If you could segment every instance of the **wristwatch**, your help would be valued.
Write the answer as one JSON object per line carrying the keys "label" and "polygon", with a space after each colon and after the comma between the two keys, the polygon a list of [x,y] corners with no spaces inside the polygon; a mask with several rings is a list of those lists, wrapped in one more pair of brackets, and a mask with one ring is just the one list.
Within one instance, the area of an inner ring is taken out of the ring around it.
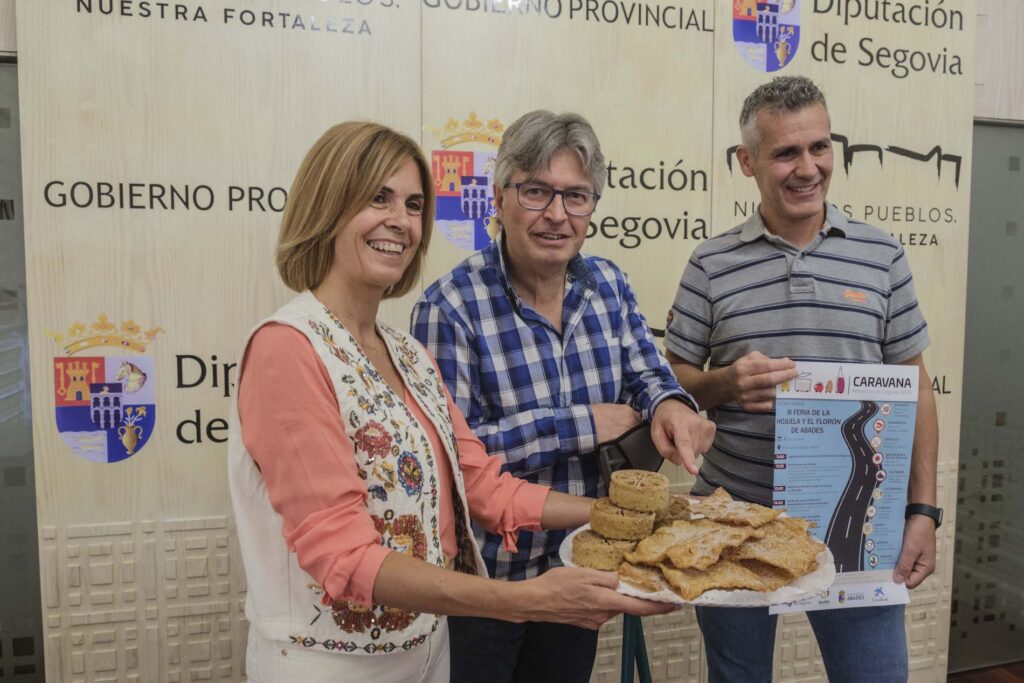
{"label": "wristwatch", "polygon": [[943,509],[922,503],[909,503],[905,509],[905,519],[909,519],[913,515],[923,515],[931,518],[935,523],[936,530],[941,526],[943,518]]}

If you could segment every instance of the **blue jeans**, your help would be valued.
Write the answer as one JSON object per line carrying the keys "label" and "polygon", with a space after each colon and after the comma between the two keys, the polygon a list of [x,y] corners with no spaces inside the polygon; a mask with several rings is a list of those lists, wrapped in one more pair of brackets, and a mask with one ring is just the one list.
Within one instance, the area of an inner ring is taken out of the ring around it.
{"label": "blue jeans", "polygon": [[[905,683],[908,678],[908,664],[903,605],[884,606],[807,612],[807,616],[815,634],[824,662],[830,683]],[[767,608],[698,607],[695,614],[704,638],[709,674],[709,683],[771,683],[777,615],[769,615]]]}

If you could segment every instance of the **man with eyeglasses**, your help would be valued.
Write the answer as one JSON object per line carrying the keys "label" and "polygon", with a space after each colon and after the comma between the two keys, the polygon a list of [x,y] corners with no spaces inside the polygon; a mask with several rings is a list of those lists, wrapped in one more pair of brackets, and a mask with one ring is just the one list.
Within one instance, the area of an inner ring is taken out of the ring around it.
{"label": "man with eyeglasses", "polygon": [[[696,404],[679,385],[656,346],[624,274],[610,260],[579,254],[607,173],[597,137],[588,122],[578,115],[535,111],[521,117],[506,130],[497,155],[494,181],[495,215],[502,228],[494,243],[471,256],[424,291],[412,314],[413,333],[434,354],[450,393],[491,455],[502,459],[504,472],[575,495],[604,496],[594,453],[598,444],[615,438],[645,420],[650,420],[653,440],[664,457],[696,474],[696,459],[710,444],[714,426],[695,412]],[[449,617],[453,681],[588,681],[596,652],[597,632],[570,626],[532,622],[517,624],[489,619]],[[518,549],[496,535],[475,530],[491,577],[519,580],[534,577],[559,564],[557,552],[566,532],[519,532]]]}

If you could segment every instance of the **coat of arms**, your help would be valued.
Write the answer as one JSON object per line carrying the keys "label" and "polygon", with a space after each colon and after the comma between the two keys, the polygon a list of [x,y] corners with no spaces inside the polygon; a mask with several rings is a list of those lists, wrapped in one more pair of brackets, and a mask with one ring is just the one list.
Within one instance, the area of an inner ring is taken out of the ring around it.
{"label": "coat of arms", "polygon": [[733,0],[733,36],[735,45],[746,62],[761,71],[774,72],[786,66],[796,54],[800,38],[800,0]]}
{"label": "coat of arms", "polygon": [[466,250],[477,250],[489,245],[499,230],[494,214],[493,178],[494,162],[505,126],[497,118],[484,123],[473,112],[463,122],[450,118],[443,128],[429,131],[440,141],[441,149],[432,151],[432,166],[436,196],[435,226],[448,241]]}
{"label": "coat of arms", "polygon": [[146,347],[163,330],[158,327],[144,330],[132,320],[116,324],[102,314],[94,322],[87,324],[76,322],[64,333],[54,333],[50,336],[62,345],[66,355],[53,358],[53,376],[56,424],[62,438],[77,455],[96,462],[111,463],[127,459],[143,448],[152,436],[156,418],[156,396],[154,359],[144,354]]}

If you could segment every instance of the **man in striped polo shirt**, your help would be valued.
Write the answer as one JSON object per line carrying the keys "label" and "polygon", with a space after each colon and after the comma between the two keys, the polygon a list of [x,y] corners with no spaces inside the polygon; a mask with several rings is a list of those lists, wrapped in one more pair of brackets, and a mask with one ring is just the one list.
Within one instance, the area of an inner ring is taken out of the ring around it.
{"label": "man in striped polo shirt", "polygon": [[[700,245],[687,264],[669,318],[665,343],[674,372],[717,425],[714,443],[706,455],[692,493],[703,495],[722,485],[735,497],[769,505],[772,499],[775,386],[796,376],[794,360],[918,365],[920,385],[908,498],[911,503],[895,578],[913,589],[935,569],[935,530],[941,518],[936,501],[937,419],[931,385],[921,355],[929,342],[926,325],[916,299],[909,265],[902,247],[883,230],[850,219],[825,200],[833,165],[829,114],[821,91],[806,77],[779,77],[757,88],[745,101],[740,118],[742,141],[736,156],[744,175],[755,178],[761,197],[760,209],[743,224]],[[808,612],[831,681],[905,681],[908,675],[903,605]],[[711,681],[771,681],[776,620],[765,608],[740,609],[697,607],[697,617],[704,636]]]}

